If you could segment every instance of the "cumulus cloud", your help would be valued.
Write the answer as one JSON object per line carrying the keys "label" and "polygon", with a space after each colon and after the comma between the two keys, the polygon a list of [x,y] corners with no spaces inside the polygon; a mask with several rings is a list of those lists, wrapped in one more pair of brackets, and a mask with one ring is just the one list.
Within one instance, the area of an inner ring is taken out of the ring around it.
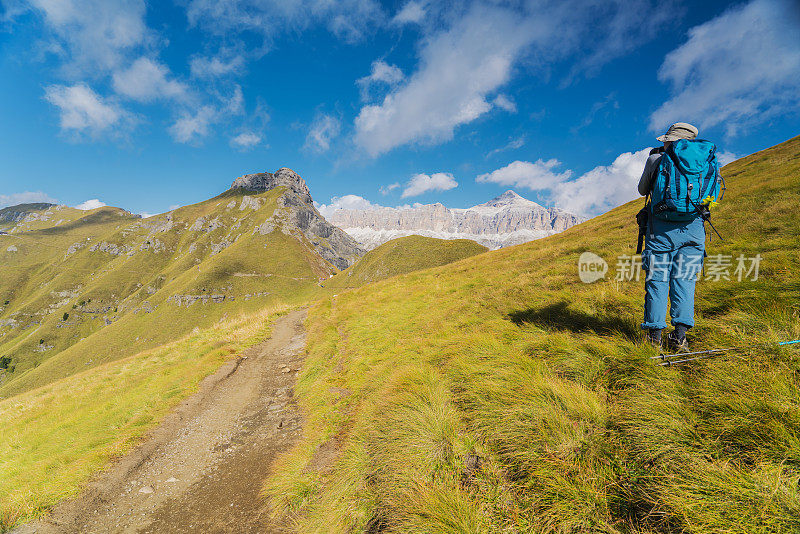
{"label": "cumulus cloud", "polygon": [[245,56],[230,49],[223,49],[217,55],[211,56],[196,56],[191,59],[190,64],[190,72],[193,77],[203,79],[212,79],[240,73],[244,69],[245,63]]}
{"label": "cumulus cloud", "polygon": [[411,23],[420,23],[425,18],[427,2],[411,0],[406,3],[395,15],[392,19],[392,23],[399,25],[403,25]]}
{"label": "cumulus cloud", "polygon": [[516,161],[500,169],[477,177],[475,181],[495,183],[538,191],[557,206],[573,213],[589,216],[598,214],[638,197],[637,185],[649,153],[650,147],[636,152],[620,154],[609,166],[598,166],[572,180],[573,173],[570,169],[560,172],[554,170],[562,165],[557,159],[543,160],[539,159],[535,162]]}
{"label": "cumulus cloud", "polygon": [[492,150],[486,154],[485,158],[488,159],[493,156],[499,153],[510,150],[514,150],[520,148],[525,144],[526,140],[524,135],[516,138],[512,138],[506,145]]}
{"label": "cumulus cloud", "polygon": [[510,113],[516,113],[517,109],[516,103],[512,100],[505,94],[498,94],[492,102],[494,105]]}
{"label": "cumulus cloud", "polygon": [[83,210],[91,210],[106,206],[107,204],[95,198],[96,199],[90,199],[83,202],[75,206],[76,209]]}
{"label": "cumulus cloud", "polygon": [[118,68],[131,51],[152,41],[154,37],[147,27],[145,21],[146,6],[144,0],[75,0],[65,1],[43,0],[30,0],[30,7],[42,13],[45,22],[52,30],[56,39],[55,45],[50,48],[61,52],[67,60],[64,66],[67,73],[74,75],[103,73]]}
{"label": "cumulus cloud", "polygon": [[329,150],[332,140],[339,135],[341,125],[339,120],[335,117],[320,112],[315,118],[306,137],[305,146],[306,148],[319,153]]}
{"label": "cumulus cloud", "polygon": [[231,146],[240,150],[247,150],[252,148],[262,141],[261,135],[257,133],[247,131],[249,132],[243,132],[236,136],[230,139],[230,144]]}
{"label": "cumulus cloud", "polygon": [[113,129],[112,136],[117,137],[134,123],[134,117],[111,100],[103,99],[83,82],[71,86],[61,85],[50,85],[45,90],[45,99],[50,103],[58,108],[60,113],[60,125],[62,132],[74,133],[79,140],[86,136],[96,138]]}
{"label": "cumulus cloud", "polygon": [[218,111],[211,106],[206,105],[193,112],[184,112],[169,129],[169,132],[175,141],[182,143],[191,143],[196,142],[205,137],[209,134],[211,124],[216,118]]}
{"label": "cumulus cloud", "polygon": [[151,102],[158,99],[172,99],[183,100],[187,97],[188,89],[186,85],[173,79],[169,79],[170,73],[168,67],[147,57],[140,57],[131,64],[127,69],[115,72],[113,76],[113,84],[115,91],[119,94],[140,102]]}
{"label": "cumulus cloud", "polygon": [[724,166],[736,160],[741,158],[742,156],[738,155],[733,152],[729,151],[718,151],[716,154],[716,158],[720,166]]}
{"label": "cumulus cloud", "polygon": [[777,115],[789,111],[796,111],[800,102],[800,45],[798,30],[800,26],[800,11],[793,0],[754,0],[746,4],[736,6],[715,18],[689,30],[687,42],[666,56],[659,70],[659,79],[671,87],[672,97],[658,108],[650,117],[650,128],[654,133],[679,120],[689,121],[703,128],[723,125],[729,135],[734,135],[744,125],[762,123]]}
{"label": "cumulus cloud", "polygon": [[601,213],[638,197],[637,185],[651,148],[646,148],[639,151],[620,154],[609,166],[598,166],[574,180],[558,183],[551,189],[551,196],[554,200],[556,205],[570,212],[589,216]]}
{"label": "cumulus cloud", "polygon": [[509,186],[526,188],[532,190],[539,190],[551,188],[555,184],[569,179],[572,175],[572,171],[568,170],[561,173],[553,172],[562,163],[556,159],[544,160],[540,159],[535,162],[521,161],[515,161],[504,167],[489,173],[480,175],[476,178],[477,182],[489,182]]}
{"label": "cumulus cloud", "polygon": [[387,95],[381,104],[364,106],[355,120],[355,142],[372,157],[411,142],[439,142],[451,139],[456,126],[470,122],[489,111],[492,106],[486,99],[486,95],[509,80],[513,61],[530,38],[511,11],[479,6],[448,30],[432,37],[423,47],[421,54],[421,68],[413,74],[405,85]]}
{"label": "cumulus cloud", "polygon": [[[621,0],[598,3],[592,0],[561,2],[554,0],[541,0],[515,4],[475,3],[448,19],[451,23],[441,30],[439,25],[420,41],[419,67],[379,103],[363,106],[355,120],[355,144],[367,154],[374,157],[406,144],[434,144],[451,140],[458,127],[469,123],[488,113],[494,107],[513,111],[512,101],[508,97],[492,99],[492,95],[511,80],[515,68],[525,57],[528,68],[537,69],[546,74],[553,63],[572,57],[585,69],[597,68],[625,48],[634,34],[637,42],[657,36],[658,27],[651,27],[647,21],[653,19],[663,20],[662,13],[672,13],[669,5],[651,0],[633,0],[635,9],[631,9],[630,2]],[[586,41],[592,41],[591,52],[587,52]],[[590,61],[582,61],[588,53],[594,58]]]}
{"label": "cumulus cloud", "polygon": [[375,0],[291,0],[191,0],[187,7],[187,14],[190,24],[199,25],[211,32],[225,37],[244,32],[260,34],[268,44],[279,32],[304,30],[313,24],[324,23],[330,31],[339,38],[351,42],[360,40],[372,29],[381,24],[385,16],[379,3]]}
{"label": "cumulus cloud", "polygon": [[320,204],[316,206],[322,216],[328,218],[337,210],[373,210],[383,208],[383,206],[372,203],[366,199],[357,195],[349,194],[339,197],[332,197],[329,204]]}
{"label": "cumulus cloud", "polygon": [[380,186],[379,190],[382,195],[387,195],[392,191],[401,187],[401,185],[398,181],[394,183],[384,186]]}
{"label": "cumulus cloud", "polygon": [[431,191],[444,191],[452,189],[459,185],[451,173],[436,173],[429,175],[420,173],[413,176],[406,184],[401,196],[404,198],[415,196]]}
{"label": "cumulus cloud", "polygon": [[382,60],[375,60],[371,66],[371,73],[367,76],[358,79],[356,82],[360,89],[362,100],[368,100],[370,89],[376,85],[382,85],[392,87],[404,79],[403,71],[396,66],[388,64]]}
{"label": "cumulus cloud", "polygon": [[58,204],[57,200],[40,191],[36,192],[25,191],[27,192],[7,194],[0,194],[0,208],[28,203],[47,203]]}
{"label": "cumulus cloud", "polygon": [[[217,93],[215,102],[193,107],[185,107],[180,113],[175,121],[168,129],[174,140],[180,143],[197,144],[211,133],[211,126],[228,121],[233,117],[244,113],[244,98],[240,85],[235,85],[232,94],[226,95]],[[262,112],[258,108],[254,117]]]}

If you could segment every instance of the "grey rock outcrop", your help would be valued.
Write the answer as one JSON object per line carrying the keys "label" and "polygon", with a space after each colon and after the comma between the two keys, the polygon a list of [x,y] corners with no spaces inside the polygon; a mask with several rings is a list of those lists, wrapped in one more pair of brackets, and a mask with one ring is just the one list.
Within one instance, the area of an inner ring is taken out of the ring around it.
{"label": "grey rock outcrop", "polygon": [[278,200],[278,207],[273,215],[257,228],[257,232],[265,234],[278,230],[293,236],[299,231],[319,255],[342,271],[357,261],[365,252],[352,237],[326,220],[314,207],[312,197],[305,181],[291,169],[282,168],[274,173],[261,173],[245,175],[236,179],[231,186],[232,190],[263,192],[282,186],[287,188]]}
{"label": "grey rock outcrop", "polygon": [[583,218],[557,208],[547,208],[524,198],[511,190],[486,203],[464,209],[450,209],[438,203],[404,208],[383,208],[367,210],[340,209],[327,214],[330,221],[343,229],[368,250],[392,239],[413,234],[446,239],[466,238],[476,241],[492,249],[518,244],[554,234],[582,222]]}
{"label": "grey rock outcrop", "polygon": [[57,206],[56,204],[44,203],[29,203],[27,204],[21,204],[0,209],[0,223],[13,223],[21,221],[31,214],[41,212]]}
{"label": "grey rock outcrop", "polygon": [[280,186],[284,186],[298,195],[310,204],[312,201],[310,192],[304,180],[296,173],[292,170],[284,167],[273,173],[265,172],[245,175],[238,178],[231,184],[231,189],[239,189],[247,191],[254,191],[261,192],[270,190]]}

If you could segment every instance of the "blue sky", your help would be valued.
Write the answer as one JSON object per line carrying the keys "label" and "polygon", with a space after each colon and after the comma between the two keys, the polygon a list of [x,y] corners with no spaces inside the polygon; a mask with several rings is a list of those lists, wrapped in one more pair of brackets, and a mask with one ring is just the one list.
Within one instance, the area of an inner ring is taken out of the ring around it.
{"label": "blue sky", "polygon": [[323,209],[439,202],[451,207],[465,207],[486,201],[510,188],[540,203],[591,216],[635,197],[635,186],[647,149],[670,123],[683,120],[699,126],[702,137],[716,141],[725,160],[776,144],[800,133],[800,8],[793,0],[754,0],[747,2],[616,0],[446,0],[185,0],[150,2],[139,0],[0,0],[0,204],[51,200],[75,206],[91,199],[138,213],[156,213],[216,196],[238,175],[291,167],[303,176]]}

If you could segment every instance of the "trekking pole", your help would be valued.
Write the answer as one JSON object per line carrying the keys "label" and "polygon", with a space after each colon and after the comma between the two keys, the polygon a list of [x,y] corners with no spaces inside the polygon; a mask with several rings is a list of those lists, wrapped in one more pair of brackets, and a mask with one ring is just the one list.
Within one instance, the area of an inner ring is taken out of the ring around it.
{"label": "trekking pole", "polygon": [[[651,359],[659,359],[664,360],[658,365],[667,366],[707,358],[718,354],[730,351],[739,350],[769,346],[786,346],[800,343],[800,339],[775,343],[771,342],[762,343],[718,349],[713,349],[702,351],[660,355],[651,357]],[[694,356],[696,357],[677,360],[669,360],[666,358],[677,357]]]}

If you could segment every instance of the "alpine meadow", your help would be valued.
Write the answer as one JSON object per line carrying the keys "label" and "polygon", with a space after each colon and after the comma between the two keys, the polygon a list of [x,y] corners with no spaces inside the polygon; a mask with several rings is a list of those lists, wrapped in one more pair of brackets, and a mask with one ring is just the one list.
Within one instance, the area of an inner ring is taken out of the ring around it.
{"label": "alpine meadow", "polygon": [[0,534],[800,534],[800,4],[795,0],[187,0],[0,0]]}

